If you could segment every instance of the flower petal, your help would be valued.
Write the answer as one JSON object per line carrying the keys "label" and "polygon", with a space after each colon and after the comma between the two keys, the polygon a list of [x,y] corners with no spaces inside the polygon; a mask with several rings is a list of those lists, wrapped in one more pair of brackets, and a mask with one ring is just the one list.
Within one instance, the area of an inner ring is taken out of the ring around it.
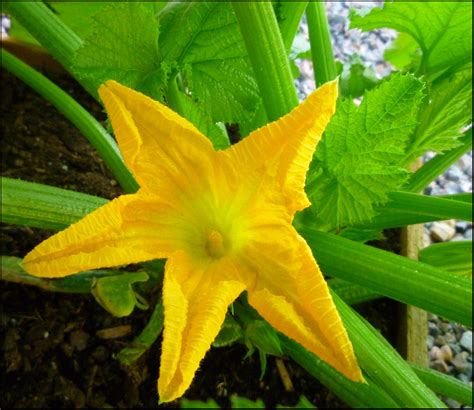
{"label": "flower petal", "polygon": [[264,165],[266,170],[277,177],[284,189],[287,201],[287,205],[291,212],[303,209],[310,204],[304,192],[306,174],[316,146],[320,139],[325,128],[335,111],[337,96],[337,81],[332,81],[319,88],[302,103],[288,114],[276,121],[254,131],[244,139],[225,151],[236,165],[237,169],[245,170]]}
{"label": "flower petal", "polygon": [[125,162],[131,170],[142,187],[148,188],[157,193],[164,189],[169,189],[169,181],[174,182],[178,186],[182,186],[183,180],[182,175],[187,175],[192,181],[196,180],[195,176],[202,175],[200,171],[209,166],[209,159],[214,152],[211,142],[204,136],[188,121],[161,103],[114,81],[109,81],[99,88],[99,94],[104,103],[113,126],[118,143]]}
{"label": "flower petal", "polygon": [[225,318],[228,307],[246,287],[230,258],[224,258],[205,268],[198,268],[192,259],[185,252],[179,251],[169,258],[166,265],[163,289],[163,299],[165,314],[165,319],[158,390],[161,402],[171,401],[181,396],[190,385],[200,362],[218,333]]}
{"label": "flower petal", "polygon": [[37,246],[24,258],[23,266],[29,273],[38,276],[54,278],[66,276],[83,270],[108,267],[166,257],[177,248],[173,235],[173,228],[175,224],[167,205],[154,198],[150,198],[137,194],[119,197],[99,208],[66,229],[52,236]]}
{"label": "flower petal", "polygon": [[330,295],[327,285],[307,244],[291,226],[276,226],[261,228],[258,236],[248,248],[243,256],[248,267],[257,272],[257,281],[254,288],[248,290],[249,302],[272,326],[298,342],[352,380],[363,381],[349,338]]}

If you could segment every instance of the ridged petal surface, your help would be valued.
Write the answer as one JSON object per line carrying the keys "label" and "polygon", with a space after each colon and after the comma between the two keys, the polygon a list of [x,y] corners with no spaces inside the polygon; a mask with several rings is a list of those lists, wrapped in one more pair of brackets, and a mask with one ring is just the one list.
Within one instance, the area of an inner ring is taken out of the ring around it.
{"label": "ridged petal surface", "polygon": [[363,381],[349,338],[330,295],[327,285],[307,244],[291,226],[275,225],[260,228],[259,233],[242,253],[242,257],[250,270],[256,272],[256,282],[254,287],[248,290],[248,302],[275,328],[298,342],[352,380]]}
{"label": "ridged petal surface", "polygon": [[99,88],[99,95],[103,101],[114,130],[124,161],[131,170],[141,186],[157,192],[170,189],[174,187],[182,190],[191,189],[193,183],[204,177],[212,163],[209,159],[215,155],[211,142],[204,136],[188,121],[164,105],[140,93],[121,85],[114,81],[109,81]]}
{"label": "ridged petal surface", "polygon": [[293,213],[310,205],[304,190],[306,175],[316,146],[320,139],[325,128],[335,111],[338,91],[336,80],[325,84],[312,94],[302,103],[288,114],[278,120],[256,130],[247,137],[235,145],[229,148],[226,152],[239,169],[246,170],[261,167],[263,171],[268,172],[279,181],[286,198],[288,209]]}
{"label": "ridged petal surface", "polygon": [[245,289],[245,285],[233,262],[228,258],[223,258],[205,267],[196,267],[191,258],[184,252],[178,251],[168,259],[165,270],[165,277],[163,287],[163,300],[165,311],[165,317],[160,372],[158,383],[158,389],[160,401],[170,401],[181,396],[190,385],[200,362],[204,357],[218,333],[224,320],[228,307],[239,295]]}
{"label": "ridged petal surface", "polygon": [[31,251],[23,260],[24,268],[31,274],[43,277],[54,278],[66,276],[84,270],[106,267],[110,267],[154,259],[167,257],[175,246],[175,240],[169,229],[174,224],[174,220],[169,215],[169,207],[155,198],[150,198],[137,194],[119,197],[89,214],[66,229],[56,234],[44,241]]}

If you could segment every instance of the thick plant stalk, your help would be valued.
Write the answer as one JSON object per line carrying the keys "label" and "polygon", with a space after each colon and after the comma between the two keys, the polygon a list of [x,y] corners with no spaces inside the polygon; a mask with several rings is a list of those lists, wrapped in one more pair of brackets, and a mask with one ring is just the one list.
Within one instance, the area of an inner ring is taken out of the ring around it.
{"label": "thick plant stalk", "polygon": [[278,25],[271,2],[233,2],[232,4],[248,53],[259,88],[261,97],[269,120],[274,121],[286,114],[293,108],[298,105],[298,99],[293,82],[292,76],[283,41],[279,31]]}
{"label": "thick plant stalk", "polygon": [[32,68],[3,49],[1,51],[1,66],[22,80],[52,104],[81,131],[102,157],[114,176],[125,191],[129,193],[133,193],[138,189],[138,185],[123,161],[116,143],[114,140],[94,117],[63,90],[37,71]]}
{"label": "thick plant stalk", "polygon": [[[306,2],[293,2],[287,7],[291,7],[291,13],[286,14],[283,21],[279,25],[281,34],[287,55],[290,53],[291,47],[295,37],[303,14],[309,2],[305,1]],[[284,6],[284,3],[281,5]]]}
{"label": "thick plant stalk", "polygon": [[467,278],[435,268],[426,264],[346,239],[339,236],[305,228],[299,231],[306,239],[323,271],[328,275],[347,280],[404,303],[413,305],[471,327],[472,323],[472,282]]}
{"label": "thick plant stalk", "polygon": [[314,73],[316,81],[318,87],[327,82],[335,79],[337,74],[331,41],[329,28],[324,3],[320,1],[309,1],[306,11],[311,48]]}

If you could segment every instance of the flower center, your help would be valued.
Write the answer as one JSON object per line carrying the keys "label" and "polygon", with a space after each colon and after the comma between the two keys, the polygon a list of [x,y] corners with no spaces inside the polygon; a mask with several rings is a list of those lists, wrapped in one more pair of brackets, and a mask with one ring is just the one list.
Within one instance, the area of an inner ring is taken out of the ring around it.
{"label": "flower center", "polygon": [[206,248],[209,255],[214,258],[218,258],[224,255],[225,252],[224,239],[221,233],[215,230],[211,230],[208,234],[207,239]]}

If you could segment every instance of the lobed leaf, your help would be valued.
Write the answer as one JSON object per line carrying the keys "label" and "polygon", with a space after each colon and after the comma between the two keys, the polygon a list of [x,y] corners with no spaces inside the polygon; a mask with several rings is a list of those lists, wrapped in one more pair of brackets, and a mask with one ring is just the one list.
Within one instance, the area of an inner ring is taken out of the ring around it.
{"label": "lobed leaf", "polygon": [[162,57],[164,61],[176,62],[184,77],[194,99],[198,101],[204,112],[209,113],[214,121],[231,122],[240,122],[250,119],[253,115],[259,102],[257,86],[247,57],[247,53],[230,3],[208,2],[190,2],[176,3],[168,3],[160,14],[161,33],[159,38]]}
{"label": "lobed leaf", "polygon": [[96,89],[107,80],[113,79],[127,86],[143,92],[155,98],[160,98],[161,95],[159,89],[166,81],[166,73],[160,65],[160,57],[158,45],[159,24],[155,14],[153,3],[123,3],[121,4],[114,4],[102,10],[94,16],[95,27],[93,33],[85,39],[83,46],[77,51],[73,63],[74,71],[78,77],[91,79],[96,85]]}
{"label": "lobed leaf", "polygon": [[410,141],[407,151],[406,164],[411,162],[429,150],[439,152],[443,152],[461,145],[458,140],[461,136],[464,128],[472,122],[472,64],[470,63],[453,75],[445,78],[441,78],[433,83],[430,89],[429,97],[421,109],[419,118],[420,124]]}
{"label": "lobed leaf", "polygon": [[407,176],[407,171],[399,166],[404,154],[404,148],[417,123],[417,113],[423,97],[423,83],[412,75],[395,74],[383,82],[376,88],[366,93],[360,107],[356,106],[352,100],[347,99],[340,103],[318,146],[307,183],[307,191],[313,204],[312,211],[318,219],[331,227],[338,227],[360,223],[369,220],[375,215],[373,206],[383,204],[388,200],[387,193],[395,189],[402,184]]}
{"label": "lobed leaf", "polygon": [[351,14],[351,28],[359,28],[365,31],[380,28],[391,28],[410,35],[415,39],[421,48],[423,53],[421,68],[421,73],[434,74],[449,67],[462,65],[472,60],[472,2],[433,2],[429,1],[421,2],[397,2],[386,2],[383,8],[373,8],[369,14],[363,16],[354,11]]}

